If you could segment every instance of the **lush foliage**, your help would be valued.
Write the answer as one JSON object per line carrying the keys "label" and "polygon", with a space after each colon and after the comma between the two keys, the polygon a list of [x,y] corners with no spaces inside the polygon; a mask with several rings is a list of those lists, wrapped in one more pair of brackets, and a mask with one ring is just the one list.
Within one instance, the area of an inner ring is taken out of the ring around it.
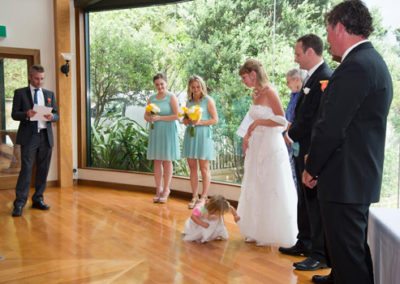
{"label": "lush foliage", "polygon": [[18,59],[4,58],[3,61],[4,65],[4,70],[5,98],[9,99],[13,99],[14,90],[20,88],[28,86],[27,64],[27,60],[23,59]]}
{"label": "lush foliage", "polygon": [[148,137],[145,129],[136,122],[128,118],[117,115],[109,115],[105,117],[103,122],[92,128],[92,139],[91,156],[92,162],[96,167],[129,170],[143,171],[147,172],[152,170],[152,163],[146,159],[146,148]]}

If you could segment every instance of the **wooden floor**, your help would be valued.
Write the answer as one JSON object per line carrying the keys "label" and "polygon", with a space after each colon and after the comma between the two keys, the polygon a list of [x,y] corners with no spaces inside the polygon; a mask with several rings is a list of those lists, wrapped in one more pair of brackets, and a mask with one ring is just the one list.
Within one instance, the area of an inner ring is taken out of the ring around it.
{"label": "wooden floor", "polygon": [[[311,283],[310,278],[316,272],[300,272],[293,270],[292,263],[303,258],[285,256],[279,253],[276,247],[257,247],[253,244],[246,244],[241,237],[238,229],[231,216],[226,216],[226,221],[230,236],[229,241],[216,241],[204,244],[182,242],[181,235],[185,220],[190,216],[186,200],[172,198],[164,205],[152,203],[150,194],[83,186],[71,188],[48,188],[44,199],[52,206],[50,211],[44,212],[30,208],[30,200],[25,209],[21,218],[10,217],[15,190],[0,190],[0,254],[3,258],[0,262],[0,283],[265,283],[280,283],[284,284],[303,283]],[[328,274],[329,270],[316,271],[320,274]]]}

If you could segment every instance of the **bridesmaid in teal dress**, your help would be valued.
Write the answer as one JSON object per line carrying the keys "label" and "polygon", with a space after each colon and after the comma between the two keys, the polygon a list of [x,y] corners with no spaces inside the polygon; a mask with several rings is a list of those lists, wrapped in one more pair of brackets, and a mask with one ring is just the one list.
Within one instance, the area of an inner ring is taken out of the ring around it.
{"label": "bridesmaid in teal dress", "polygon": [[173,169],[172,161],[180,159],[180,152],[177,123],[178,115],[178,101],[176,97],[167,91],[167,80],[164,74],[158,73],[153,78],[153,82],[158,93],[151,96],[148,100],[148,104],[155,104],[161,111],[156,114],[145,112],[144,119],[152,125],[149,128],[149,138],[147,152],[147,160],[154,160],[154,174],[156,186],[156,194],[152,201],[156,203],[165,203],[170,193],[170,185],[172,177]]}
{"label": "bridesmaid in teal dress", "polygon": [[[209,95],[208,97],[206,86],[202,78],[195,75],[190,78],[188,84],[188,102],[186,106],[189,108],[194,105],[199,105],[202,109],[202,118],[198,121],[192,121],[188,119],[184,119],[183,122],[186,126],[190,125],[195,127],[194,133],[190,131],[190,127],[187,127],[184,135],[183,148],[183,157],[187,158],[188,163],[190,170],[190,178],[193,197],[188,206],[191,210],[198,203],[203,202],[207,199],[208,191],[210,184],[211,177],[209,161],[215,159],[215,154],[214,143],[212,135],[212,126],[218,122],[218,116],[214,100]],[[203,188],[200,200],[198,197],[198,171],[199,167],[202,178],[202,184]]]}

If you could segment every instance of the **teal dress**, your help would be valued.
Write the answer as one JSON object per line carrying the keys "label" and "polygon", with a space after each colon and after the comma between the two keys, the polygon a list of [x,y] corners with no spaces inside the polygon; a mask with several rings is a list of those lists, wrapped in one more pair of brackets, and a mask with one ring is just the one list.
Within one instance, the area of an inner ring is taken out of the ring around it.
{"label": "teal dress", "polygon": [[[177,120],[171,121],[157,121],[153,123],[154,127],[149,127],[149,135],[147,151],[147,160],[167,160],[171,161],[180,159],[180,148],[178,136],[178,131]],[[168,92],[163,99],[159,100],[156,97],[156,95],[152,95],[149,99],[150,103],[157,105],[160,109],[160,113],[157,115],[164,116],[172,115],[173,113],[170,103],[171,97],[174,95]]]}
{"label": "teal dress", "polygon": [[[195,126],[194,136],[192,137],[190,134],[190,129],[191,128],[187,127],[184,135],[183,147],[183,151],[182,156],[186,158],[196,159],[203,160],[215,160],[215,154],[214,143],[212,135],[212,126]],[[210,120],[211,116],[208,110],[208,102],[210,98],[209,96],[204,96],[201,100],[199,104],[202,109],[202,116],[201,120]],[[188,101],[187,106],[188,108],[196,104],[192,101]]]}

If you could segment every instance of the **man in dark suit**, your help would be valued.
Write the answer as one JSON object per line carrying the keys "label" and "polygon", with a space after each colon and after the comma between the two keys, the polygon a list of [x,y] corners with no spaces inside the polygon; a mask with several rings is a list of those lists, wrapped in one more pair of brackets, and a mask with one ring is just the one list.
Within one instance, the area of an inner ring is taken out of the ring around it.
{"label": "man in dark suit", "polygon": [[[45,190],[47,177],[51,158],[53,143],[52,122],[59,120],[54,93],[42,88],[43,81],[45,76],[43,67],[39,65],[32,65],[29,70],[29,86],[27,87],[15,90],[12,109],[12,118],[20,122],[18,130],[16,143],[21,145],[21,168],[16,187],[16,198],[14,202],[14,208],[12,212],[12,217],[17,217],[22,215],[23,208],[27,202],[31,180],[33,164],[36,160],[35,192],[32,197],[32,208],[43,210],[48,210],[50,207],[43,201],[43,194]],[[51,114],[46,114],[40,119],[36,121],[36,111],[33,110],[34,105],[52,107]]]}
{"label": "man in dark suit", "polygon": [[373,30],[371,16],[366,6],[360,0],[350,0],[337,5],[326,16],[328,39],[332,55],[341,58],[341,63],[332,76],[326,89],[320,115],[313,130],[311,144],[303,176],[303,182],[312,189],[318,182],[318,194],[327,246],[333,270],[329,276],[313,276],[313,283],[357,283],[370,284],[374,282],[371,257],[367,241],[367,231],[369,207],[371,203],[379,201],[383,167],[387,118],[393,94],[391,77],[383,59],[367,39]]}
{"label": "man in dark suit", "polygon": [[302,255],[309,256],[304,261],[294,263],[294,267],[298,270],[315,270],[327,267],[326,260],[324,239],[319,206],[317,198],[317,190],[306,188],[302,183],[302,175],[304,168],[304,157],[308,152],[310,144],[312,128],[316,120],[324,87],[321,81],[328,80],[332,73],[332,71],[324,61],[322,56],[323,50],[323,42],[316,34],[309,34],[299,38],[296,43],[295,48],[295,60],[300,66],[300,68],[307,70],[307,76],[302,88],[300,100],[296,108],[295,119],[288,132],[289,137],[294,141],[300,144],[299,155],[295,158],[298,181],[298,218],[297,216],[299,233],[297,242],[293,247],[287,248],[278,248],[282,253],[293,255]]}

